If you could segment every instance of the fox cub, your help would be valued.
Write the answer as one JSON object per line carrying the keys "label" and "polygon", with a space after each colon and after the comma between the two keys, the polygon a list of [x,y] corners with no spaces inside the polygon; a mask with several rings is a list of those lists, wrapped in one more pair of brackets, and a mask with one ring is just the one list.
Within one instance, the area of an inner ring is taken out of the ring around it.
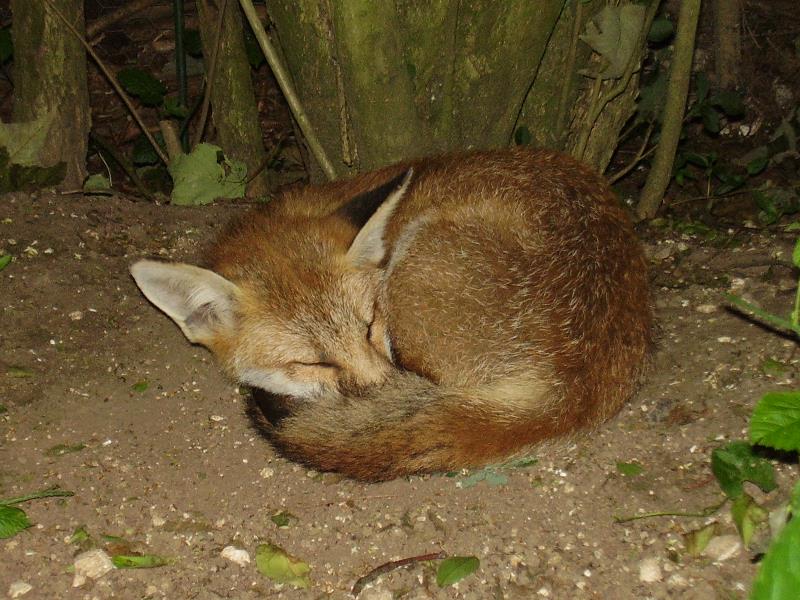
{"label": "fox cub", "polygon": [[288,191],[262,209],[251,212],[221,235],[208,256],[209,269],[143,260],[132,265],[131,273],[146,297],[176,322],[190,341],[208,347],[234,379],[274,395],[287,413],[270,431],[273,443],[287,455],[315,467],[367,480],[381,480],[419,472],[444,471],[500,461],[530,450],[534,445],[596,424],[613,415],[633,391],[651,342],[651,306],[644,257],[630,223],[604,179],[565,155],[544,150],[514,149],[438,157],[391,167],[343,181]]}

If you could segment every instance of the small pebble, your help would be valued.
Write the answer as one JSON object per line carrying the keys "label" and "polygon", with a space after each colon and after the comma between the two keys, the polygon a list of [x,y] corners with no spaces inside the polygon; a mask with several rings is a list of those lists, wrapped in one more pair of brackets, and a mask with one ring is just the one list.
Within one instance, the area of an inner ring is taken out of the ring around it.
{"label": "small pebble", "polygon": [[275,472],[273,468],[268,467],[264,467],[259,471],[260,477],[264,479],[271,478],[274,474]]}
{"label": "small pebble", "polygon": [[703,314],[709,314],[717,311],[718,306],[714,304],[701,304],[696,307],[696,311]]}
{"label": "small pebble", "polygon": [[642,560],[639,564],[639,578],[641,582],[648,583],[654,583],[660,581],[662,578],[662,573],[658,558],[650,557]]}
{"label": "small pebble", "polygon": [[234,546],[227,546],[221,551],[221,556],[226,559],[240,566],[244,566],[250,563],[251,561],[249,553],[245,550]]}
{"label": "small pebble", "polygon": [[108,554],[104,551],[100,549],[92,549],[77,556],[74,562],[74,574],[73,587],[78,587],[82,585],[89,579],[99,579],[114,568],[112,561]]}
{"label": "small pebble", "polygon": [[11,598],[18,598],[26,594],[32,590],[33,586],[23,581],[16,581],[11,583],[8,590],[8,596]]}
{"label": "small pebble", "polygon": [[706,547],[703,554],[716,562],[722,562],[736,556],[740,551],[742,547],[741,541],[738,535],[731,534],[719,536],[712,538]]}

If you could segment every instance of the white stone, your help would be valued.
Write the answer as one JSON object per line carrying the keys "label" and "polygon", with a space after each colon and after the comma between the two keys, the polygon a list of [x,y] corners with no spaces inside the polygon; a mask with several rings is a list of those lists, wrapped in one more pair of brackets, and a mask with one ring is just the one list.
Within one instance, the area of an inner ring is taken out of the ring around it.
{"label": "white stone", "polygon": [[738,535],[731,534],[713,537],[704,550],[703,554],[716,562],[722,562],[736,556],[741,550],[742,546],[741,541]]}
{"label": "white stone", "polygon": [[234,546],[226,546],[221,552],[221,556],[226,559],[240,566],[244,566],[250,563],[251,561],[249,553],[245,550]]}
{"label": "white stone", "polygon": [[648,583],[654,583],[660,581],[662,578],[662,573],[659,561],[656,557],[649,557],[642,560],[639,564],[639,578],[641,582]]}
{"label": "white stone", "polygon": [[74,562],[74,574],[73,587],[78,587],[82,585],[89,579],[99,579],[114,568],[112,561],[108,554],[104,551],[100,549],[92,549],[77,556]]}
{"label": "white stone", "polygon": [[26,594],[32,590],[33,586],[23,581],[16,581],[11,583],[8,590],[8,596],[11,598],[18,598]]}

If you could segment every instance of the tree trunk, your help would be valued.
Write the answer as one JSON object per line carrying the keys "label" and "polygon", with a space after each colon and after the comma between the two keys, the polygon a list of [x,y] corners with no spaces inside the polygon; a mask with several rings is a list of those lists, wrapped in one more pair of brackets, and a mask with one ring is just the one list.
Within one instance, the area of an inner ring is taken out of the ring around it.
{"label": "tree trunk", "polygon": [[[241,10],[237,0],[217,0],[217,7],[225,6],[221,37],[217,52],[215,72],[211,82],[211,103],[219,144],[226,156],[243,161],[250,172],[262,165],[266,158],[252,81],[244,43]],[[197,4],[205,65],[208,74],[217,38],[218,10],[206,0],[197,0]],[[270,192],[268,170],[264,169],[248,186],[248,195],[263,196]]]}
{"label": "tree trunk", "polygon": [[715,49],[715,68],[718,86],[723,89],[734,89],[739,85],[741,78],[740,70],[741,60],[741,0],[715,0],[714,7]]}
{"label": "tree trunk", "polygon": [[[66,163],[66,175],[60,187],[64,189],[80,189],[87,174],[86,163],[89,130],[91,125],[87,81],[86,55],[82,45],[43,1],[11,0],[13,19],[12,31],[14,50],[14,96],[13,119],[17,121],[31,121],[45,113],[54,112],[54,121],[40,156],[43,167],[62,162]],[[83,0],[50,0],[80,33],[85,31]]]}
{"label": "tree trunk", "polygon": [[403,159],[463,148],[495,147],[509,144],[527,91],[531,86],[551,32],[564,4],[562,0],[507,0],[400,0],[390,3],[361,0],[298,0],[291,2],[268,0],[267,7],[300,97],[329,156],[335,161],[339,174],[363,171]]}

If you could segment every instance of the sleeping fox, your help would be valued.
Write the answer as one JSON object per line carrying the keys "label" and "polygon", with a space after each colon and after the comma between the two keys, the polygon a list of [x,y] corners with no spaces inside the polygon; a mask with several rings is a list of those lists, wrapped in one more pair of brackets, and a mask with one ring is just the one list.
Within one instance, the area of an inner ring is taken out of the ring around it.
{"label": "sleeping fox", "polygon": [[535,445],[597,424],[615,414],[633,390],[651,344],[652,316],[645,261],[631,224],[604,179],[562,153],[517,148],[429,158],[332,183],[292,190],[231,226],[210,248],[208,268],[141,260],[130,271],[145,296],[178,324],[189,340],[209,348],[233,379],[276,396],[288,412],[269,432],[274,443],[285,455],[320,469],[367,480],[382,480],[420,472],[446,471],[498,462],[531,450]]}

